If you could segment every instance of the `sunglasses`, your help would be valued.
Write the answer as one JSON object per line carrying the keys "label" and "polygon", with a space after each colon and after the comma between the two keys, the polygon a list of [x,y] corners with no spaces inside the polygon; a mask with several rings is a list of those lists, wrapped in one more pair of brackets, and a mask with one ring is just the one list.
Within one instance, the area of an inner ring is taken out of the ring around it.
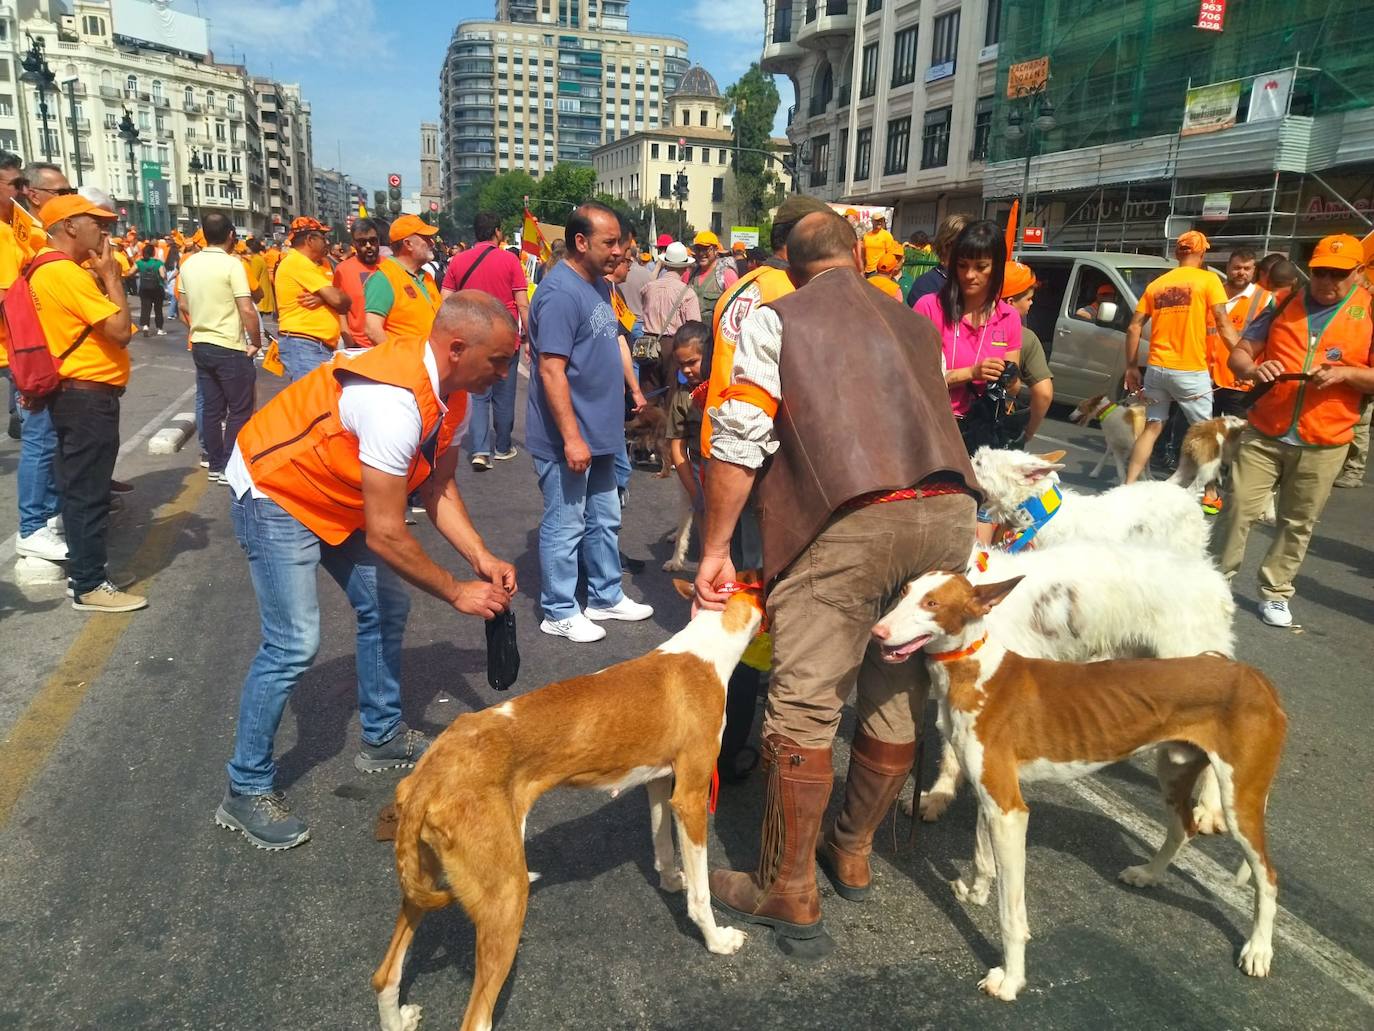
{"label": "sunglasses", "polygon": [[32,186],[28,188],[34,192],[42,192],[51,194],[55,196],[65,196],[76,195],[79,189],[70,187],[53,189]]}

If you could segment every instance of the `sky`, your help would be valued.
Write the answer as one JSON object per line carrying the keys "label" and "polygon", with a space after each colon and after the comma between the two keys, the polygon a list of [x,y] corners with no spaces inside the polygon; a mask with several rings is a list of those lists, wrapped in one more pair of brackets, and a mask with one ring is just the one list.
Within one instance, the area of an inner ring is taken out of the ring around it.
{"label": "sky", "polygon": [[[252,73],[299,84],[312,109],[314,163],[343,171],[370,192],[383,187],[389,172],[400,172],[405,193],[419,189],[419,123],[438,120],[438,76],[453,29],[460,20],[492,18],[495,0],[468,0],[459,4],[422,0],[175,0],[172,7],[209,19],[211,46],[218,61],[246,63]],[[630,0],[630,29],[640,33],[663,33],[687,38],[690,59],[705,66],[724,90],[760,57],[764,32],[763,5],[756,0],[737,0],[732,5],[713,0]],[[790,85],[780,78],[780,126],[792,101]]]}

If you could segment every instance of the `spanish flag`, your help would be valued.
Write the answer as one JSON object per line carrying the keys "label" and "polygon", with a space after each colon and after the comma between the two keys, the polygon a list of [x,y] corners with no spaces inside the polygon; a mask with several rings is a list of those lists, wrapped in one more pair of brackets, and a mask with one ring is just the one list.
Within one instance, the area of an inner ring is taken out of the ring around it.
{"label": "spanish flag", "polygon": [[358,211],[358,218],[369,218],[365,203],[359,200]]}
{"label": "spanish flag", "polygon": [[521,251],[536,257],[541,263],[546,262],[552,257],[552,251],[539,228],[538,222],[529,210],[525,207],[522,229]]}

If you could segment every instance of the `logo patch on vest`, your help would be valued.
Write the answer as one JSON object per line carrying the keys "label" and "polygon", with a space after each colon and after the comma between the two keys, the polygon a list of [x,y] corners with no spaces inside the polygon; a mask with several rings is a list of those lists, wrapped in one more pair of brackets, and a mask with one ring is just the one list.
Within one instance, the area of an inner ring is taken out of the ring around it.
{"label": "logo patch on vest", "polygon": [[404,290],[407,296],[413,299],[417,297],[416,289],[410,285],[405,285]]}
{"label": "logo patch on vest", "polygon": [[1337,362],[1343,359],[1343,351],[1339,348],[1331,348],[1326,351],[1325,356],[1326,360],[1332,362]]}
{"label": "logo patch on vest", "polygon": [[1359,320],[1365,318],[1366,314],[1366,309],[1362,306],[1353,306],[1346,310],[1350,319]]}

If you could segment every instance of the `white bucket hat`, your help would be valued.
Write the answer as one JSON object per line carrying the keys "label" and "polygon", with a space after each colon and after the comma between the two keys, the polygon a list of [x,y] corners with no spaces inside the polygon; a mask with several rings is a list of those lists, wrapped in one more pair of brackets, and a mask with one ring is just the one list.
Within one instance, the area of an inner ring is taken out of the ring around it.
{"label": "white bucket hat", "polygon": [[678,241],[673,241],[665,249],[660,260],[663,265],[669,268],[686,268],[695,263],[694,259],[684,244]]}

